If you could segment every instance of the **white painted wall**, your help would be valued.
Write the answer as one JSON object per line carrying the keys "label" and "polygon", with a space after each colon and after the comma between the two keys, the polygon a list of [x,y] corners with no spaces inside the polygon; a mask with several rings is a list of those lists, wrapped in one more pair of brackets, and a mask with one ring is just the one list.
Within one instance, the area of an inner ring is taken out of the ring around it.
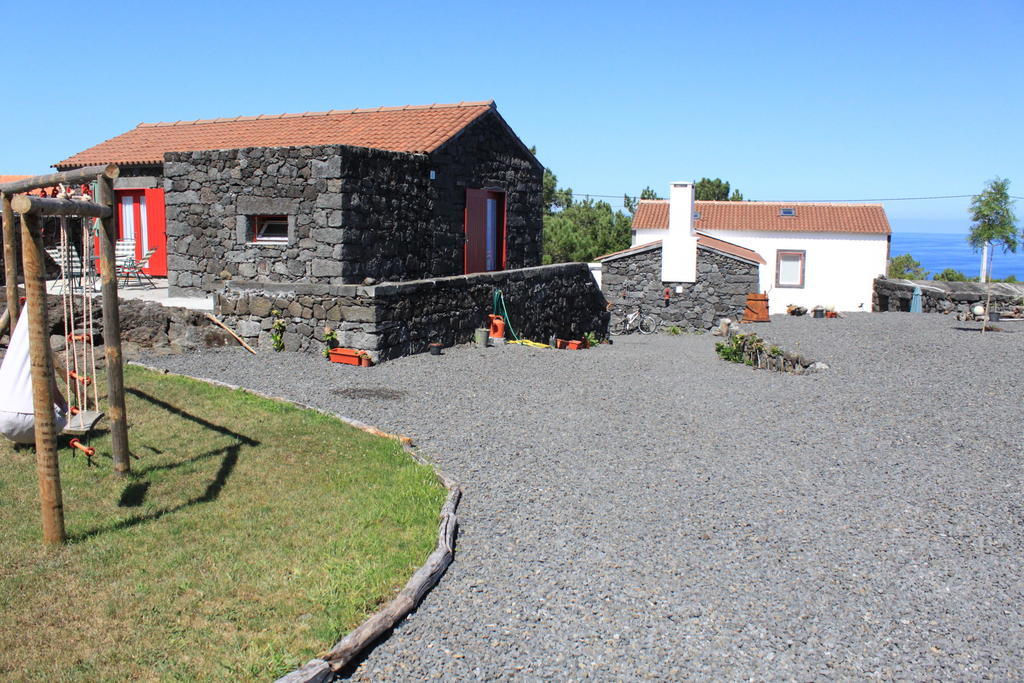
{"label": "white painted wall", "polygon": [[589,262],[588,265],[590,272],[597,285],[598,289],[601,289],[602,285],[602,263],[598,262]]}
{"label": "white painted wall", "polygon": [[669,228],[663,238],[662,251],[661,278],[663,282],[696,282],[696,262],[697,236],[693,229],[694,199],[694,184],[686,182],[673,182],[670,186]]}
{"label": "white painted wall", "polygon": [[631,247],[639,246],[663,239],[668,231],[664,229],[640,229],[633,231],[632,236]]}
{"label": "white painted wall", "polygon": [[[811,308],[818,305],[833,306],[840,311],[871,311],[873,280],[887,271],[887,235],[835,233],[803,233],[760,231],[741,231],[701,230],[706,234],[752,249],[762,256],[768,263],[760,266],[760,290],[769,292],[769,313],[784,313],[787,305],[793,304]],[[805,250],[805,275],[803,288],[776,288],[776,256],[778,250]]]}

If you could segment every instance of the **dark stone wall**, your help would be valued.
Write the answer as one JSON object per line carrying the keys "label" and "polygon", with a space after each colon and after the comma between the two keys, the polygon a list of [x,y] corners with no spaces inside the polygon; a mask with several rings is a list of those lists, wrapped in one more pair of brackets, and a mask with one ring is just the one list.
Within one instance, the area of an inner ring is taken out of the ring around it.
{"label": "dark stone wall", "polygon": [[[429,233],[429,206],[436,194],[430,187],[426,157],[342,146],[261,148],[166,154],[164,180],[167,220],[169,284],[172,293],[213,292],[230,279],[331,284],[353,283],[369,276],[384,279],[417,267],[414,254],[423,251],[417,237]],[[261,243],[250,241],[248,219],[251,215],[284,214],[291,218],[288,243]]]}
{"label": "dark stone wall", "polygon": [[457,247],[449,253],[455,260],[438,264],[433,276],[462,274],[463,270],[464,214],[466,202],[466,189],[490,188],[506,192],[507,256],[509,269],[541,265],[543,217],[543,170],[507,129],[496,113],[488,113],[470,125],[456,138],[429,156],[437,169],[439,233],[444,244]]}
{"label": "dark stone wall", "polygon": [[[172,294],[215,291],[230,279],[336,285],[361,283],[367,278],[382,281],[404,281],[463,273],[465,189],[491,188],[506,191],[508,266],[513,268],[540,264],[542,222],[542,170],[494,115],[489,112],[432,155],[408,154],[337,145],[173,153],[165,154],[164,187],[166,192],[169,283]],[[291,218],[287,245],[250,242],[245,217],[260,214],[285,214]]]}
{"label": "dark stone wall", "polygon": [[565,338],[579,338],[588,331],[604,337],[609,318],[604,298],[585,264],[561,264],[533,268],[368,286],[345,285],[234,283],[216,296],[216,310],[223,320],[248,341],[269,348],[275,309],[285,324],[283,339],[286,351],[318,351],[323,348],[324,328],[329,326],[338,333],[339,346],[367,350],[376,362],[427,351],[428,343],[439,342],[447,346],[472,341],[475,329],[486,326],[495,288],[502,291],[512,326],[520,337],[546,342],[552,334]]}
{"label": "dark stone wall", "polygon": [[[988,294],[988,285],[974,282],[916,281],[898,279],[876,278],[874,282],[873,301],[873,312],[890,312],[909,311],[914,288],[920,287],[922,294],[922,312],[928,313],[935,312],[939,313],[966,312],[973,304],[984,303]],[[994,308],[1024,303],[1024,284],[1004,283],[991,283],[991,299]]]}
{"label": "dark stone wall", "polygon": [[[693,283],[661,282],[661,246],[602,263],[602,287],[608,300],[617,307],[629,309],[639,305],[647,312],[661,319],[663,325],[675,325],[686,331],[707,330],[714,326],[719,317],[729,317],[736,320],[742,316],[746,303],[746,294],[758,292],[759,269],[757,265],[729,257],[715,251],[697,246],[697,281]],[[671,290],[667,307],[664,297],[665,287]],[[678,285],[684,288],[683,294],[675,293]]]}

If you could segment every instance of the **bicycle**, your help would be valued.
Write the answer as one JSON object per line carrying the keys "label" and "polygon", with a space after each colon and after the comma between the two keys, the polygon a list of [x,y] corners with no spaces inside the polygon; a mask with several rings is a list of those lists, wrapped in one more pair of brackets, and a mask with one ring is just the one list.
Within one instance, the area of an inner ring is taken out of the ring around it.
{"label": "bicycle", "polygon": [[643,313],[642,307],[637,306],[636,310],[632,313],[627,314],[623,317],[612,319],[609,330],[611,334],[616,336],[631,333],[638,330],[642,334],[652,334],[657,330],[660,323],[656,317]]}

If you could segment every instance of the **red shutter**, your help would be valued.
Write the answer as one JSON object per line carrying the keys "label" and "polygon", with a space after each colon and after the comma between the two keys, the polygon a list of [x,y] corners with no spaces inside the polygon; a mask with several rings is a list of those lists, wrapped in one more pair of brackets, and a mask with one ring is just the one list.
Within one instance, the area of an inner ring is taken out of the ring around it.
{"label": "red shutter", "polygon": [[146,189],[145,194],[147,211],[148,245],[156,250],[149,262],[149,267],[144,271],[151,276],[166,277],[168,272],[167,268],[166,225],[164,189]]}
{"label": "red shutter", "polygon": [[486,229],[487,225],[486,202],[488,195],[488,191],[467,189],[465,217],[465,274],[486,271]]}

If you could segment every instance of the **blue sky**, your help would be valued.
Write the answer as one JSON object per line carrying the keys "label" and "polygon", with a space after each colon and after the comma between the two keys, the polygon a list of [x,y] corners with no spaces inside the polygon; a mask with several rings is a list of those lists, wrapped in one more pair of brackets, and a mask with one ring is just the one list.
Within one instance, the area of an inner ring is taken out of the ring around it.
{"label": "blue sky", "polygon": [[[995,175],[1011,178],[1013,195],[1024,196],[1024,144],[1021,133],[1024,2],[750,2],[429,3],[183,2],[125,3],[24,10],[24,3],[4,10],[3,59],[9,78],[0,118],[5,133],[0,173],[44,173],[53,162],[134,127],[138,122],[490,99],[527,144],[537,146],[540,160],[578,193],[636,194],[648,184],[663,193],[672,181],[721,176],[751,199],[824,200],[973,194]],[[885,203],[896,231],[967,231],[967,199]],[[91,51],[109,56],[106,68],[97,71],[87,56]],[[40,33],[21,35],[13,26],[37,29]]]}

